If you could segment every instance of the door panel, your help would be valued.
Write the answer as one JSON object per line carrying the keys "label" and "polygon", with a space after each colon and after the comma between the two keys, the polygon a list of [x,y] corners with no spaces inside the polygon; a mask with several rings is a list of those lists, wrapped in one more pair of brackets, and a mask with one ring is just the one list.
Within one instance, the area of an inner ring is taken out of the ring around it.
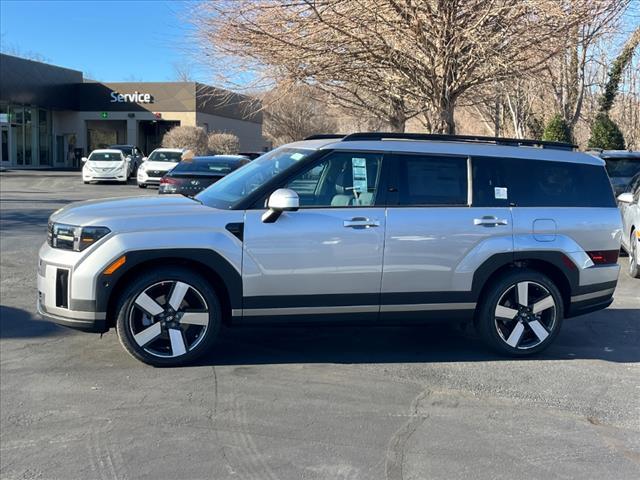
{"label": "door panel", "polygon": [[[317,209],[302,209],[296,212],[284,212],[275,223],[263,223],[260,219],[265,210],[251,210],[246,213],[244,238],[243,279],[244,297],[314,295],[342,295],[346,297],[353,294],[373,294],[377,297],[380,289],[385,221],[384,208],[321,208]],[[375,227],[345,226],[345,222],[359,223],[358,219],[368,219],[379,224]],[[357,297],[352,304],[358,304]]]}
{"label": "door panel", "polygon": [[[386,294],[397,292],[425,292],[425,303],[437,302],[437,298],[428,294],[435,292],[470,292],[474,272],[485,260],[495,253],[511,252],[513,248],[511,213],[509,208],[431,207],[390,207],[387,211],[387,222],[382,289],[383,299],[393,297]],[[415,299],[415,303],[422,303],[417,295],[406,297]],[[453,300],[455,296],[442,295]]]}

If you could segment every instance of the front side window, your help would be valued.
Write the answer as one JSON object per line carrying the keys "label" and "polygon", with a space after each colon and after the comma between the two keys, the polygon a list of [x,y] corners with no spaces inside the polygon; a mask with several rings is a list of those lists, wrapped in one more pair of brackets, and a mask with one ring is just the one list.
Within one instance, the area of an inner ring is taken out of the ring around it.
{"label": "front side window", "polygon": [[468,199],[467,159],[463,157],[445,157],[421,155],[397,155],[395,159],[399,177],[397,183],[398,195],[398,204],[407,206],[414,205],[467,205]]}
{"label": "front side window", "polygon": [[315,150],[293,148],[289,147],[280,147],[262,156],[239,169],[234,171],[199,194],[195,198],[208,206],[216,208],[229,209],[260,187],[281,173],[297,164],[315,152]]}
{"label": "front side window", "polygon": [[300,207],[331,207],[370,206],[374,205],[378,186],[382,161],[382,154],[355,152],[335,152],[318,164],[313,166],[292,178],[285,187],[298,192]]}

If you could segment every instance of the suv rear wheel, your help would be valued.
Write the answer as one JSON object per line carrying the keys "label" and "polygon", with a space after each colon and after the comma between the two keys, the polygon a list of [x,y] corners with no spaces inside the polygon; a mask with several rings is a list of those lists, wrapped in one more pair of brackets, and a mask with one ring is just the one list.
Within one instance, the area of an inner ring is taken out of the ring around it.
{"label": "suv rear wheel", "polygon": [[215,292],[201,276],[188,269],[164,267],[152,270],[143,274],[130,284],[123,292],[118,302],[117,333],[120,341],[126,350],[137,359],[154,366],[178,366],[191,362],[208,350],[215,340],[221,324],[221,312],[220,303]]}
{"label": "suv rear wheel", "polygon": [[539,272],[528,270],[520,270],[506,274],[490,286],[481,305],[476,318],[476,325],[483,340],[492,348],[500,353],[515,356],[524,356],[538,353],[550,345],[559,332],[563,317],[563,306],[561,294],[551,280]]}

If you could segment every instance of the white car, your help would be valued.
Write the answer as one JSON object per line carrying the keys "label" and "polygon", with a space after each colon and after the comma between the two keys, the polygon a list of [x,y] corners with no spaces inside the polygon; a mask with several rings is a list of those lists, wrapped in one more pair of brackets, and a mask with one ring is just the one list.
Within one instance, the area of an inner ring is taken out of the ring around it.
{"label": "white car", "polygon": [[91,152],[88,158],[82,158],[83,164],[82,175],[84,184],[94,181],[117,181],[126,183],[132,172],[130,159],[126,158],[121,150],[111,149],[99,149]]}
{"label": "white car", "polygon": [[617,196],[618,200],[623,222],[622,248],[629,254],[629,265],[628,272],[631,277],[640,278],[640,172],[631,181],[625,192]]}
{"label": "white car", "polygon": [[183,149],[160,148],[155,150],[147,157],[143,158],[143,163],[139,166],[137,174],[137,183],[140,188],[145,188],[149,185],[159,185],[162,177],[176,166],[182,159]]}

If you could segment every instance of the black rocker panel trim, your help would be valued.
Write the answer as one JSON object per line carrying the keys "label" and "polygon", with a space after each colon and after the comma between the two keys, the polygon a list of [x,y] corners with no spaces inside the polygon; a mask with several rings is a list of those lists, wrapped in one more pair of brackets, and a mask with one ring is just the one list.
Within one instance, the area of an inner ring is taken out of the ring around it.
{"label": "black rocker panel trim", "polygon": [[131,251],[123,253],[127,258],[124,265],[111,275],[99,275],[96,287],[96,311],[107,311],[108,303],[111,295],[119,280],[134,268],[148,261],[154,261],[158,265],[162,265],[162,259],[169,259],[184,260],[196,262],[216,273],[224,282],[229,295],[232,310],[242,308],[242,281],[240,273],[223,257],[215,251],[207,249],[150,249],[148,250]]}
{"label": "black rocker panel trim", "polygon": [[247,309],[270,308],[320,307],[342,306],[369,305],[379,305],[380,294],[374,293],[370,294],[326,294],[304,295],[253,296],[244,298],[243,308]]}

